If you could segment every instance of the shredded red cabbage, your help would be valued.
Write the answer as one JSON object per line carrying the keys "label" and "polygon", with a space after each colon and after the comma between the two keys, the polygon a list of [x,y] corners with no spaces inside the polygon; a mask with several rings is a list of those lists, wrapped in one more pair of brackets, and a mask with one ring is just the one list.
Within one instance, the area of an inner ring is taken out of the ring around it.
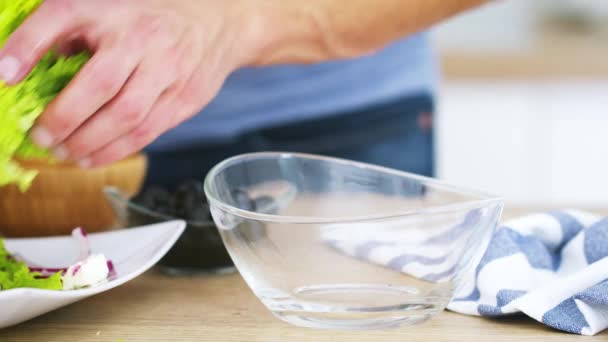
{"label": "shredded red cabbage", "polygon": [[108,260],[107,262],[109,274],[108,272],[108,278],[110,279],[114,279],[117,275],[115,268],[111,260]]}

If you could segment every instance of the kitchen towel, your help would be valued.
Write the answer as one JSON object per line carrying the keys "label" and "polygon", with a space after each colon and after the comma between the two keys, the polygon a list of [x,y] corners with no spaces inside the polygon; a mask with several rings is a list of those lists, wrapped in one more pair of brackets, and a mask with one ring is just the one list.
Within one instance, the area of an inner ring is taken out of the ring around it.
{"label": "kitchen towel", "polygon": [[[458,280],[459,286],[448,306],[448,310],[469,315],[498,317],[516,314],[524,314],[550,327],[567,332],[584,335],[594,335],[608,328],[608,219],[586,212],[574,210],[564,210],[529,215],[506,221],[498,227],[491,239],[485,252],[476,264]],[[454,273],[454,267],[458,267],[458,260],[450,260],[450,256],[458,253],[442,253],[428,249],[412,250],[411,235],[398,237],[396,229],[376,231],[373,239],[360,233],[369,229],[358,229],[352,226],[347,231],[344,226],[339,229],[328,229],[323,232],[323,237],[334,249],[366,261],[396,269],[411,275],[431,281],[442,281]],[[475,220],[479,217],[473,210],[460,226],[468,226],[467,221]],[[445,231],[458,240],[458,226]],[[444,234],[443,238],[450,238]]]}

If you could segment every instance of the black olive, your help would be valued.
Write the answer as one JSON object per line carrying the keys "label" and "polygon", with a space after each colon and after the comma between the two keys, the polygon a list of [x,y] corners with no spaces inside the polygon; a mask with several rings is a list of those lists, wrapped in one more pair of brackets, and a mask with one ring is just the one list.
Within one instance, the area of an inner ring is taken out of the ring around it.
{"label": "black olive", "polygon": [[194,221],[201,222],[210,221],[212,220],[209,208],[207,205],[204,204],[190,212],[189,215],[188,219]]}

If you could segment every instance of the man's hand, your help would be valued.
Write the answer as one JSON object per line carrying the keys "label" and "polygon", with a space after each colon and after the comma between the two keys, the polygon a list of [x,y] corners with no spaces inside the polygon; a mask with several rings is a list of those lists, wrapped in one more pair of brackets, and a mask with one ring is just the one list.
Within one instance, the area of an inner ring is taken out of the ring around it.
{"label": "man's hand", "polygon": [[246,37],[246,21],[239,17],[240,9],[232,7],[233,1],[195,0],[102,0],[46,0],[11,37],[0,53],[0,77],[10,84],[20,81],[49,49],[54,47],[67,52],[84,46],[93,52],[93,56],[71,83],[47,108],[32,131],[32,137],[37,144],[52,149],[57,158],[78,161],[82,167],[94,167],[119,160],[141,149],[162,133],[196,113],[213,98],[230,72],[239,66],[243,59],[239,54],[244,45],[239,42]]}
{"label": "man's hand", "polygon": [[24,78],[41,57],[54,46],[60,51],[70,52],[83,47],[93,52],[92,58],[66,88],[47,108],[32,131],[32,138],[40,146],[51,149],[58,158],[76,161],[84,168],[100,166],[119,160],[140,150],[163,133],[195,114],[215,96],[230,73],[241,66],[293,63],[314,63],[328,60],[355,57],[371,52],[396,39],[426,28],[443,19],[480,4],[486,0],[356,0],[346,1],[324,0],[45,0],[43,4],[18,28],[0,52],[0,78],[9,84],[17,82]]}

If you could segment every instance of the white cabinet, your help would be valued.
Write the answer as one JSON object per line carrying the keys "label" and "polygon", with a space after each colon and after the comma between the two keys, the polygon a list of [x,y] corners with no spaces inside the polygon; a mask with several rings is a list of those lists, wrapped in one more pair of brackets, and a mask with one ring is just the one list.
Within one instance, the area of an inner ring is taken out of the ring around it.
{"label": "white cabinet", "polygon": [[439,99],[439,107],[436,122],[438,176],[446,180],[504,195],[510,203],[523,205],[608,206],[608,81],[533,82],[529,81],[492,83],[491,82],[449,82],[443,85]]}

